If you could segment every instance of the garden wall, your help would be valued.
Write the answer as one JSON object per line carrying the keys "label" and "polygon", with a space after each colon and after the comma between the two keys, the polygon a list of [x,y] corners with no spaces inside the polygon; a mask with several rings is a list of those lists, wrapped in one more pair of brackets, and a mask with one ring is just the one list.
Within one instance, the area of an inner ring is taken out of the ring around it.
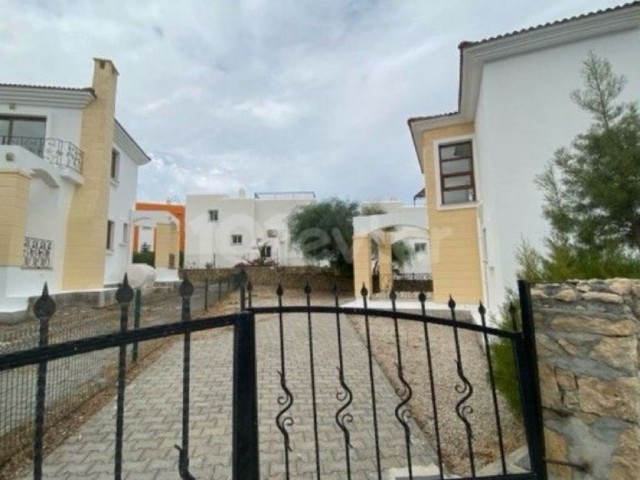
{"label": "garden wall", "polygon": [[[261,267],[251,266],[244,269],[253,285],[262,285],[276,288],[279,282],[284,289],[296,289],[302,291],[307,281],[314,291],[331,291],[335,283],[341,295],[353,295],[353,278],[337,276],[332,269],[319,267]],[[181,279],[186,274],[191,281],[198,281],[208,279],[214,281],[229,274],[233,269],[185,269],[180,271]]]}
{"label": "garden wall", "polygon": [[547,466],[551,479],[640,479],[640,396],[639,369],[640,281],[614,279],[603,281],[584,281],[559,284],[540,284],[532,289],[545,433]]}

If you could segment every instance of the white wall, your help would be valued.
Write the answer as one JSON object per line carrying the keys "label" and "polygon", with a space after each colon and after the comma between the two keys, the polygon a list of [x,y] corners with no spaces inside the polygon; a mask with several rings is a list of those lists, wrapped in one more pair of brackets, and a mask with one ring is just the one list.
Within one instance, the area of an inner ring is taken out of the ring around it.
{"label": "white wall", "polygon": [[46,138],[55,138],[73,143],[76,147],[80,148],[80,140],[82,109],[66,108],[44,107],[21,105],[16,105],[14,109],[10,109],[8,104],[0,104],[0,115],[21,116],[31,116],[44,117],[47,119],[46,126]]}
{"label": "white wall", "polygon": [[26,306],[27,297],[39,294],[46,281],[51,292],[59,291],[61,285],[66,233],[66,222],[69,208],[76,184],[64,174],[63,170],[21,147],[9,145],[0,147],[0,158],[4,159],[6,154],[11,153],[14,159],[11,163],[2,163],[9,168],[16,168],[30,175],[27,211],[25,226],[25,236],[52,241],[52,248],[50,256],[50,268],[36,269],[17,267],[1,267],[5,281],[0,288],[0,309],[13,309],[10,305],[19,305]]}
{"label": "white wall", "polygon": [[504,287],[515,288],[517,266],[514,254],[523,237],[537,248],[543,248],[543,239],[549,230],[547,221],[542,217],[542,195],[533,180],[552,158],[555,150],[562,146],[568,146],[576,134],[586,131],[591,123],[591,117],[569,99],[572,89],[584,87],[580,69],[590,50],[611,62],[615,73],[624,75],[629,79],[621,100],[638,100],[640,96],[640,32],[630,31],[542,50],[486,64],[484,68],[476,119],[475,156],[479,169],[477,176],[482,212],[479,224],[480,234],[486,227],[488,247],[489,306],[494,307],[503,301]]}
{"label": "white wall", "polygon": [[[110,185],[108,215],[108,219],[115,223],[115,227],[113,247],[112,251],[106,251],[104,284],[117,284],[122,281],[126,268],[131,262],[131,242],[133,229],[132,224],[132,214],[135,204],[138,166],[119,146],[115,146],[119,153],[119,169],[116,181],[111,180]],[[123,237],[124,223],[129,224],[128,236],[125,240]]]}
{"label": "white wall", "polygon": [[[299,252],[291,247],[285,219],[296,206],[310,204],[312,200],[298,199],[270,199],[236,198],[220,195],[188,195],[186,202],[185,266],[203,267],[209,262],[220,268],[232,267],[238,263],[257,258],[259,254],[257,247],[258,241],[272,245],[272,259],[283,265],[304,265],[304,261]],[[243,238],[243,245],[232,245],[230,236],[234,234],[240,234]],[[208,210],[218,210],[218,220],[214,222],[209,221]],[[278,238],[269,238],[266,233],[269,229],[278,231]]]}

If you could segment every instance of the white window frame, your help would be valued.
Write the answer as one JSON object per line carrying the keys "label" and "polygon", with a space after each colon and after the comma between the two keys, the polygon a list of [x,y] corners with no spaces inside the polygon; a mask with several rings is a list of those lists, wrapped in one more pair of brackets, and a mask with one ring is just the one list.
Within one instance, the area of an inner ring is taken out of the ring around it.
{"label": "white window frame", "polygon": [[129,225],[127,222],[123,222],[122,236],[121,243],[123,245],[128,245],[130,240],[130,230]]}
{"label": "white window frame", "polygon": [[109,251],[113,251],[114,249],[114,242],[115,236],[116,222],[112,220],[107,220],[107,241],[106,250]]}
{"label": "white window frame", "polygon": [[[232,247],[233,246],[239,246],[243,245],[243,235],[241,234],[231,234],[231,239],[230,239]],[[239,238],[239,242],[234,241],[238,238]]]}
{"label": "white window frame", "polygon": [[[435,185],[436,201],[436,209],[440,211],[477,208],[481,201],[479,172],[478,167],[477,144],[475,134],[468,134],[459,136],[444,138],[434,141],[433,146],[434,181]],[[474,201],[462,203],[450,204],[442,204],[442,196],[440,166],[440,146],[444,146],[457,143],[465,142],[470,141],[472,145],[472,161],[474,176]]]}
{"label": "white window frame", "polygon": [[[116,184],[119,182],[120,169],[121,165],[121,155],[120,151],[116,148],[112,147],[111,159],[110,164],[110,180]],[[115,160],[115,169],[114,166],[114,158]],[[115,157],[114,155],[115,152]]]}

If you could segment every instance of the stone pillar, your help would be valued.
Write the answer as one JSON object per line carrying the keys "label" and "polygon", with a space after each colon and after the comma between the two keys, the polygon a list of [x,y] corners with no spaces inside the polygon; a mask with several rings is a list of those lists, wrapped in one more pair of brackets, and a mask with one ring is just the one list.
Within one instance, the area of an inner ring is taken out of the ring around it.
{"label": "stone pillar", "polygon": [[28,212],[29,198],[30,176],[21,170],[13,169],[1,169],[0,174],[0,220],[0,267],[9,266],[15,266],[19,267],[23,265],[23,250]]}
{"label": "stone pillar", "polygon": [[170,236],[170,240],[169,244],[170,248],[169,254],[173,255],[174,261],[172,268],[177,269],[179,262],[179,256],[180,242],[179,229],[175,224],[171,224]]}
{"label": "stone pillar", "polygon": [[84,185],[76,187],[68,215],[63,275],[63,290],[99,288],[104,286],[105,263],[111,161],[114,133],[116,90],[118,73],[111,60],[95,59],[94,71],[92,87],[97,98],[85,108],[82,115],[80,147],[84,153],[83,162]]}
{"label": "stone pillar", "polygon": [[380,279],[380,288],[381,292],[390,292],[393,282],[392,255],[391,235],[390,232],[381,232],[380,239],[378,246],[378,264]]}
{"label": "stone pillar", "polygon": [[364,285],[371,295],[372,280],[371,265],[371,238],[367,235],[353,236],[353,258],[354,280],[354,293],[356,298],[360,298],[362,286]]}
{"label": "stone pillar", "polygon": [[170,223],[159,223],[156,225],[155,238],[155,268],[169,268],[169,254],[175,252],[175,237],[172,243],[172,229],[175,227]]}
{"label": "stone pillar", "polygon": [[[631,480],[640,477],[640,399],[638,334],[640,330],[640,281],[615,280],[587,281],[559,284],[541,284],[532,290],[545,433],[547,466],[551,479],[602,479]],[[567,466],[553,461],[573,464]]]}

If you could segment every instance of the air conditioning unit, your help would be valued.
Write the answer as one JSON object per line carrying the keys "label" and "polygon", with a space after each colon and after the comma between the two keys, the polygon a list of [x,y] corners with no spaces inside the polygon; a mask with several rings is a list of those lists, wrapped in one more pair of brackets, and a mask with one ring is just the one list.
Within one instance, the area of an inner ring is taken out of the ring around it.
{"label": "air conditioning unit", "polygon": [[274,229],[271,229],[267,230],[267,237],[270,238],[277,238],[278,236],[278,230]]}

